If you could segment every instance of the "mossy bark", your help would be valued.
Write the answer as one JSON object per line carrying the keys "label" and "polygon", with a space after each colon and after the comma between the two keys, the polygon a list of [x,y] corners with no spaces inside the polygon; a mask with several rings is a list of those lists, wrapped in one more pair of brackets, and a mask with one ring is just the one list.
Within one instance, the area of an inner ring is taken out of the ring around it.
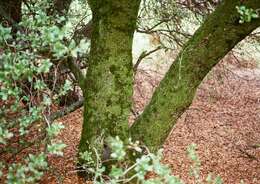
{"label": "mossy bark", "polygon": [[86,86],[83,90],[85,99],[84,104],[84,117],[83,128],[79,148],[79,152],[92,151],[90,147],[94,147],[98,149],[103,149],[103,144],[101,144],[100,140],[109,136],[115,136],[117,135],[124,139],[129,136],[128,117],[130,113],[133,84],[132,53],[132,46],[133,36],[136,24],[137,15],[140,1],[138,0],[88,0],[93,14],[92,25],[93,26],[92,31],[90,57],[89,66],[86,77]]}
{"label": "mossy bark", "polygon": [[131,134],[134,139],[141,140],[146,145],[153,150],[158,149],[162,144],[175,123],[192,101],[198,86],[206,75],[218,62],[222,58],[239,42],[260,25],[260,19],[254,19],[249,23],[239,24],[239,15],[237,12],[235,7],[243,4],[247,7],[255,9],[260,8],[259,0],[250,0],[242,2],[238,0],[226,0],[210,15],[203,24],[196,32],[192,38],[188,41],[182,51],[178,56],[176,60],[172,65],[152,97],[150,104],[146,107],[143,113],[131,128]]}

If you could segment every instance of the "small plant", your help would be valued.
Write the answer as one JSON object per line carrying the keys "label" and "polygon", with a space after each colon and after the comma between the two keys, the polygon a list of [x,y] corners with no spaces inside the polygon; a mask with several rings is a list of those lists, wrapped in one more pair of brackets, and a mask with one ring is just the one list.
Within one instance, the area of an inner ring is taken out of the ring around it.
{"label": "small plant", "polygon": [[240,17],[239,23],[241,24],[251,22],[253,18],[254,19],[259,18],[259,14],[258,14],[257,10],[253,10],[252,8],[248,8],[245,6],[236,6],[237,12],[239,13]]}
{"label": "small plant", "polygon": [[[171,169],[166,165],[161,162],[163,155],[163,150],[161,149],[155,154],[150,152],[148,148],[144,146],[140,145],[139,141],[133,142],[130,138],[126,144],[121,141],[119,137],[110,137],[107,141],[111,152],[109,161],[113,161],[112,168],[107,172],[108,169],[104,166],[106,161],[102,161],[96,149],[94,149],[95,157],[95,161],[93,160],[92,153],[88,152],[80,153],[80,158],[85,160],[85,164],[82,165],[86,172],[93,176],[93,180],[94,184],[110,184],[131,183],[135,182],[141,184],[184,184],[184,182],[177,176],[172,175]],[[195,150],[197,145],[193,144],[188,147],[187,154],[188,152],[188,157],[192,160],[193,164],[191,167],[191,173],[194,178],[195,183],[202,184],[202,180],[200,174],[200,162]],[[222,181],[220,177],[213,178],[212,175],[208,175],[206,180],[207,184],[222,184]],[[136,156],[134,160],[129,162],[129,158],[128,155],[129,151]],[[149,173],[154,176],[147,177]]]}
{"label": "small plant", "polygon": [[[106,174],[106,168],[104,163],[105,161],[102,162],[99,155],[95,149],[94,149],[96,161],[92,160],[92,153],[86,152],[80,154],[80,158],[86,161],[84,167],[88,173],[94,174],[93,181],[96,184],[103,184],[107,183],[111,184],[124,183],[130,183],[136,180],[136,183],[149,184],[159,184],[163,183],[168,184],[182,184],[182,181],[177,177],[171,175],[171,171],[169,167],[161,163],[162,155],[162,150],[160,150],[155,154],[151,153],[146,147],[140,145],[138,141],[133,143],[131,139],[128,140],[127,144],[124,144],[122,140],[119,139],[119,137],[111,137],[106,140],[111,150],[111,152],[109,161],[113,161],[113,165],[108,174]],[[135,159],[134,163],[129,160],[128,153],[130,152],[134,155],[140,155]],[[149,179],[145,178],[148,173],[153,173],[157,176]],[[93,167],[92,163],[96,163],[96,166]],[[141,153],[146,152],[146,155]]]}

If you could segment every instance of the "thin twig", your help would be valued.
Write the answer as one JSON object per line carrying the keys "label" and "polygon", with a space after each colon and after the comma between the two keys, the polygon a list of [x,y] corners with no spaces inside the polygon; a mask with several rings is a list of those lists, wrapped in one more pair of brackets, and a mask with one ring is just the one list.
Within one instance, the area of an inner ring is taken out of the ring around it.
{"label": "thin twig", "polygon": [[146,51],[142,52],[133,68],[134,73],[136,73],[137,70],[139,65],[144,58],[157,51],[163,48],[161,47],[163,46],[158,46],[158,47],[148,52]]}

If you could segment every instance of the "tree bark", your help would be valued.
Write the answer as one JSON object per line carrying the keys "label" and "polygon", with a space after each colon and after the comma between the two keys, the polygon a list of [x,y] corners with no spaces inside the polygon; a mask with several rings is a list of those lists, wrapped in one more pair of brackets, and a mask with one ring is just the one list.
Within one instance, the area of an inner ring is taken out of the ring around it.
{"label": "tree bark", "polygon": [[84,91],[84,117],[83,128],[79,148],[79,152],[89,151],[93,151],[91,148],[95,147],[99,151],[103,152],[103,146],[99,140],[109,136],[115,136],[117,135],[124,139],[129,136],[128,119],[132,102],[133,77],[132,58],[132,46],[133,36],[135,29],[140,0],[88,0],[93,14],[92,25],[91,49],[90,53],[89,66],[86,77],[86,83]]}
{"label": "tree bark", "polygon": [[165,140],[176,121],[190,105],[192,101],[198,86],[206,75],[218,62],[222,58],[239,42],[260,25],[260,19],[254,19],[249,23],[239,24],[239,15],[236,10],[236,6],[243,5],[250,8],[256,9],[260,8],[259,0],[250,0],[242,2],[238,0],[225,0],[219,6],[206,20],[200,28],[196,32],[192,38],[188,41],[182,51],[174,62],[156,90],[149,104],[145,109],[143,113],[131,128],[131,134],[134,139],[140,140],[152,150],[155,150],[159,148]]}

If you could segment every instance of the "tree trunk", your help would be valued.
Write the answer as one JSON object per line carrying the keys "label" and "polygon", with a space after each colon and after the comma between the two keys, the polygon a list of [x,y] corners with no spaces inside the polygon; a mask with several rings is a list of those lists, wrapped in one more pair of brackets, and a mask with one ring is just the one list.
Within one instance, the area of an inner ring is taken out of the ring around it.
{"label": "tree trunk", "polygon": [[99,141],[108,136],[114,136],[118,135],[123,139],[129,136],[128,119],[132,102],[133,77],[132,60],[132,43],[140,0],[98,0],[88,0],[93,14],[91,46],[89,66],[86,77],[86,86],[84,90],[84,117],[83,128],[79,148],[79,152],[90,151],[94,147],[102,153],[104,145]]}
{"label": "tree trunk", "polygon": [[150,104],[146,107],[143,113],[131,128],[131,134],[133,138],[145,142],[143,143],[153,150],[158,149],[165,140],[176,121],[191,104],[197,88],[206,75],[218,62],[222,58],[239,42],[260,25],[260,19],[254,19],[249,23],[239,24],[239,15],[236,10],[236,6],[243,5],[250,8],[256,9],[260,8],[259,0],[242,1],[236,0],[225,0],[207,19],[194,35],[187,43],[172,65],[152,97]]}

